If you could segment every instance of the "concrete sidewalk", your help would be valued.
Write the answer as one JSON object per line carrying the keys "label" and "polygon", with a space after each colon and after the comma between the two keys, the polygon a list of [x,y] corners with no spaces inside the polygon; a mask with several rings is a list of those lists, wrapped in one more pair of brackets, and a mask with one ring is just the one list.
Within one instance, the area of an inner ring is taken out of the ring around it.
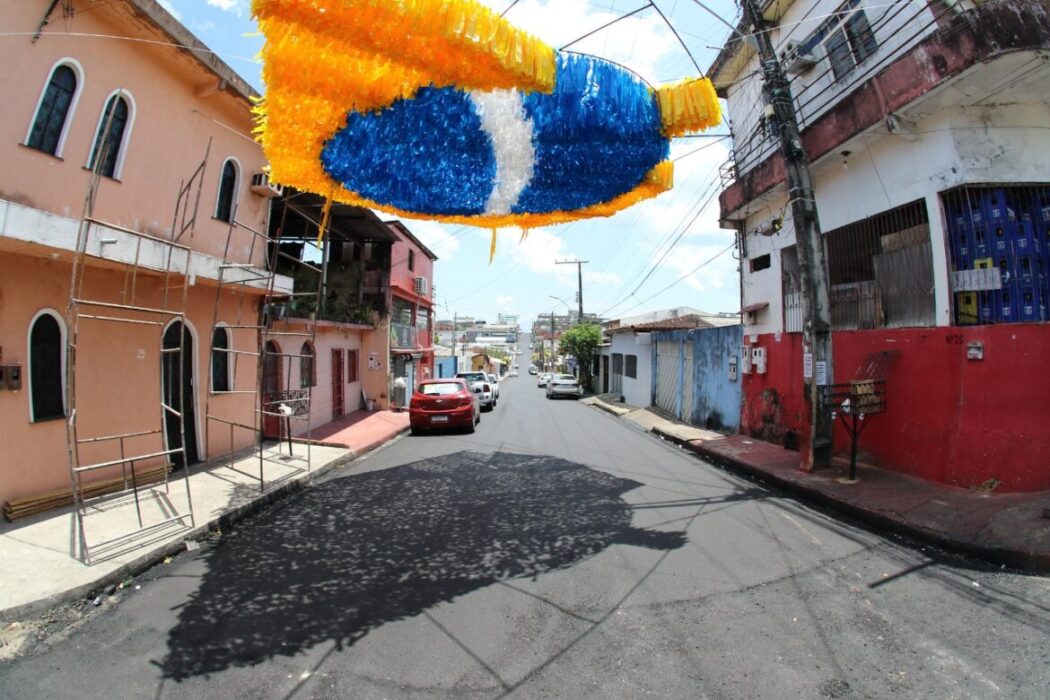
{"label": "concrete sidewalk", "polygon": [[[17,619],[113,586],[204,538],[308,484],[311,479],[341,466],[408,430],[408,414],[361,411],[313,431],[314,443],[294,442],[290,456],[287,444],[267,446],[262,464],[263,488],[259,488],[260,462],[257,452],[228,461],[196,465],[188,479],[195,520],[170,521],[173,515],[189,514],[183,475],[173,474],[166,492],[163,487],[141,489],[138,509],[130,493],[114,494],[91,501],[84,527],[92,564],[82,563],[74,508],[69,507],[0,525],[0,620]],[[305,455],[310,448],[309,471]],[[140,511],[144,529],[138,529]]]}
{"label": "concrete sidewalk", "polygon": [[833,468],[810,473],[799,470],[799,454],[777,445],[740,435],[729,436],[670,421],[647,409],[624,410],[623,404],[602,405],[601,399],[591,399],[589,403],[620,416],[719,465],[767,481],[799,496],[880,527],[990,562],[1050,574],[1050,491],[1002,494],[959,488],[927,481],[888,470],[858,465],[858,482],[842,483],[848,472],[848,462],[837,460]]}

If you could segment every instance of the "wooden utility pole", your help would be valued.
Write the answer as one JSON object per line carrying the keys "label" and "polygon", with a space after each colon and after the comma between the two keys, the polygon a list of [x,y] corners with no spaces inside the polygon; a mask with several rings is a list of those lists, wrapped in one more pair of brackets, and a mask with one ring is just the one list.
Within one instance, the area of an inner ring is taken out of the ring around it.
{"label": "wooden utility pole", "polygon": [[586,264],[590,261],[579,260],[555,261],[558,264],[573,264],[577,265],[578,271],[578,290],[577,294],[578,310],[578,314],[577,323],[583,323],[583,307],[582,284],[582,264]]}
{"label": "wooden utility pole", "polygon": [[809,434],[803,438],[800,468],[807,471],[830,464],[833,422],[829,413],[820,408],[819,385],[833,383],[829,287],[824,249],[807,155],[803,146],[790,88],[772,43],[769,28],[755,0],[743,0],[743,11],[752,29],[751,37],[743,38],[757,47],[766,96],[773,109],[785,166],[789,200],[792,210],[801,280],[804,394],[809,416]]}

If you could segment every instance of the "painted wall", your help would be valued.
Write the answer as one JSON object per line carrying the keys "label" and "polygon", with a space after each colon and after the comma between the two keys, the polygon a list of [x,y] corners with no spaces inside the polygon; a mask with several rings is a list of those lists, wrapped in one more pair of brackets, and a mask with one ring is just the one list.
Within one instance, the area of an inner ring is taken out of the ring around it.
{"label": "painted wall", "polygon": [[[21,255],[0,254],[0,345],[5,363],[20,363],[23,369],[23,390],[0,393],[0,501],[69,486],[65,428],[62,419],[30,423],[28,341],[29,325],[36,312],[49,307],[65,318],[71,265],[64,261]],[[160,354],[162,327],[102,322],[83,319],[78,336],[77,388],[78,428],[80,438],[159,429],[160,425]],[[199,284],[190,288],[186,318],[194,339],[197,447],[202,458],[222,455],[231,449],[228,428],[207,430],[205,417],[207,411],[250,426],[255,408],[252,395],[208,396],[210,338],[216,299],[215,288]],[[85,279],[85,294],[92,298],[118,298],[125,283],[124,273],[90,268]],[[80,452],[83,465],[119,457],[119,443],[108,442],[85,446]],[[236,361],[235,389],[250,390],[256,382],[256,357],[240,356]],[[139,301],[146,306],[160,306],[161,278],[142,275],[138,281]],[[142,454],[162,449],[161,435],[127,439],[126,454]],[[218,318],[228,324],[236,323],[240,296],[222,296]],[[257,345],[252,331],[235,331],[233,348],[255,351]],[[253,442],[249,431],[236,430],[232,449],[242,449]],[[256,298],[244,300],[243,317],[254,318],[258,310]],[[104,478],[117,474],[99,471],[86,478]]]}
{"label": "painted wall", "polygon": [[[938,482],[965,487],[996,484],[999,491],[1029,491],[1050,489],[1050,434],[1046,429],[1046,417],[1050,411],[1050,326],[1043,324],[1013,324],[976,327],[837,332],[833,336],[837,382],[848,382],[868,353],[889,350],[902,351],[887,377],[887,413],[872,417],[859,442],[864,461]],[[745,376],[741,432],[777,442],[787,430],[798,430],[803,424],[801,343],[799,334],[782,335],[779,341],[771,334],[758,336],[756,344],[768,348],[768,374]],[[967,360],[969,343],[983,343],[984,360]],[[835,441],[836,451],[848,452],[848,435],[838,426]]]}
{"label": "painted wall", "polygon": [[[612,373],[612,354],[621,353],[625,356],[623,369],[626,373],[626,355],[637,355],[637,368],[636,377],[632,378],[624,374],[622,393],[626,404],[645,408],[651,405],[652,383],[652,357],[651,334],[645,333],[622,332],[612,334],[608,353],[604,347],[602,353],[610,355],[609,368]],[[610,391],[612,391],[612,380],[610,376]]]}
{"label": "painted wall", "polygon": [[[693,388],[691,405],[683,407],[683,418],[692,424],[709,429],[736,433],[740,426],[742,396],[740,376],[732,380],[729,375],[729,357],[739,357],[742,338],[742,326],[737,325],[718,328],[653,332],[653,353],[657,342],[670,342],[690,345],[692,349],[693,365]],[[684,387],[680,387],[679,396],[686,397]]]}
{"label": "painted wall", "polygon": [[439,378],[454,377],[457,372],[458,361],[458,357],[445,357],[436,359],[436,367],[435,378]]}
{"label": "painted wall", "polygon": [[390,405],[391,376],[390,353],[390,316],[381,317],[376,325],[374,331],[363,334],[361,340],[361,376],[362,388],[367,398],[374,401],[377,410],[387,410]]}
{"label": "painted wall", "polygon": [[[80,10],[73,17],[51,22],[35,44],[30,41],[49,3],[45,0],[4,3],[5,31],[25,33],[0,42],[0,64],[19,67],[5,76],[5,99],[0,106],[0,138],[5,166],[0,172],[0,197],[66,216],[80,217],[90,172],[85,170],[107,99],[118,88],[130,93],[134,113],[127,128],[123,160],[114,179],[102,177],[96,205],[96,218],[163,237],[170,231],[179,184],[189,178],[204,156],[210,139],[211,148],[203,184],[194,249],[222,257],[229,225],[213,218],[223,162],[232,156],[240,164],[237,219],[262,232],[268,200],[248,192],[249,178],[266,164],[259,146],[251,137],[253,122],[248,101],[225,92],[209,94],[219,79],[171,44],[169,38],[139,19],[132,19],[123,1],[83,11],[89,3],[78,0],[73,5]],[[58,157],[24,146],[38,102],[55,63],[68,58],[78,64],[80,90],[70,111],[66,135]],[[230,257],[247,263],[254,236],[243,229],[234,235]],[[162,45],[113,40],[87,40],[65,34],[130,36]],[[252,262],[264,261],[264,247],[256,243]]]}
{"label": "painted wall", "polygon": [[[292,432],[296,435],[305,435],[308,428],[315,429],[334,420],[333,383],[333,365],[332,350],[337,348],[343,351],[343,370],[340,380],[343,391],[343,415],[359,409],[361,401],[363,366],[367,360],[361,356],[362,336],[370,331],[327,325],[317,327],[314,342],[316,383],[312,386],[310,394],[310,425],[303,420],[293,421]],[[281,384],[286,389],[303,389],[300,358],[283,358]],[[302,342],[308,339],[288,336],[274,338],[286,353],[300,354]],[[347,350],[359,350],[358,381],[347,382]]]}

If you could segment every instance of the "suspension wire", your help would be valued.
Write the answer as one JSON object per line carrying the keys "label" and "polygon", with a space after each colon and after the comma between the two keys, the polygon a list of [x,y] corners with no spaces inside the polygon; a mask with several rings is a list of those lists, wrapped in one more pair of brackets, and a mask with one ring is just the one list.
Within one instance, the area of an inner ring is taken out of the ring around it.
{"label": "suspension wire", "polygon": [[693,64],[700,76],[704,76],[704,72],[700,67],[695,58],[675,28],[667,17],[656,4],[654,0],[651,0],[650,3],[673,34]]}
{"label": "suspension wire", "polygon": [[509,6],[500,14],[500,17],[505,17],[510,11],[512,9],[518,4],[519,0],[513,0]]}
{"label": "suspension wire", "polygon": [[568,43],[560,47],[558,51],[563,51],[575,44],[609,27],[618,22],[641,12],[651,7],[655,8],[655,4],[650,0],[646,4],[626,14],[620,16],[590,31]]}

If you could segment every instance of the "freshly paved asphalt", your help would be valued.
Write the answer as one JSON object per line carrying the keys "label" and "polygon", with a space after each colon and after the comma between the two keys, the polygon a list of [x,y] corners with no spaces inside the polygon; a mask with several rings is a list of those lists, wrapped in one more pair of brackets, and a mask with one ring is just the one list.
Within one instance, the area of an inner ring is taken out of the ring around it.
{"label": "freshly paved asphalt", "polygon": [[115,603],[92,609],[84,621],[22,658],[0,665],[0,698],[176,697],[181,698],[534,698],[867,697],[1046,698],[1050,693],[1050,580],[982,568],[884,538],[718,470],[610,415],[571,400],[546,401],[532,376],[505,381],[498,408],[484,415],[476,433],[406,437],[238,525],[212,545],[153,569]]}

